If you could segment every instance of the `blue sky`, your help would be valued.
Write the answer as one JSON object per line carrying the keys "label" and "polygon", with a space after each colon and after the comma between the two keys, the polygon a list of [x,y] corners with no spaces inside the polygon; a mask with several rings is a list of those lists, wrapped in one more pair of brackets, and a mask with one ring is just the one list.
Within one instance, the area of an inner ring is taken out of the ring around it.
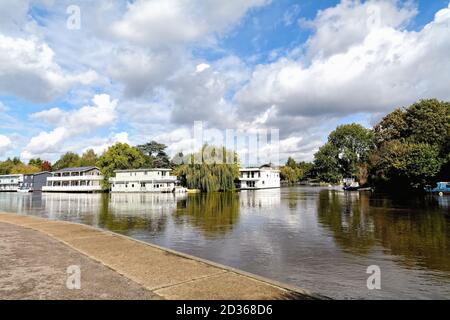
{"label": "blue sky", "polygon": [[[450,57],[450,1],[332,0],[241,0],[219,1],[179,0],[140,0],[128,2],[102,0],[93,5],[91,1],[24,0],[15,2],[0,0],[0,159],[19,155],[25,161],[35,156],[55,161],[65,151],[82,152],[92,147],[99,154],[114,142],[126,142],[134,145],[154,139],[168,144],[170,153],[191,151],[193,121],[202,121],[206,128],[221,130],[230,129],[245,131],[275,129],[280,131],[280,160],[290,155],[299,160],[310,160],[332,129],[339,124],[355,122],[370,126],[388,112],[423,98],[450,99]],[[67,20],[73,18],[66,10],[72,4],[80,9],[80,28],[67,28]]]}

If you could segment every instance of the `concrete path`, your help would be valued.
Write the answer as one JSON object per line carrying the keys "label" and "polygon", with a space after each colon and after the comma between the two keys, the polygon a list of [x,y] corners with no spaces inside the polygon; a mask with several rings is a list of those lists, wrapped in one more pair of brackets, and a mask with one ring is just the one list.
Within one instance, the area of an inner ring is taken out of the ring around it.
{"label": "concrete path", "polygon": [[[53,221],[35,217],[0,213],[0,289],[0,298],[57,298],[70,299],[74,298],[143,299],[153,299],[161,297],[165,299],[196,299],[200,300],[221,299],[304,299],[321,298],[304,290],[286,285],[194,257],[84,225],[60,221]],[[68,291],[65,286],[67,266],[72,264],[81,266],[83,292]]]}
{"label": "concrete path", "polygon": [[[0,222],[0,299],[130,299],[159,299],[159,296],[103,265],[70,248],[58,241],[34,230]],[[80,290],[69,290],[66,285],[68,279],[67,268],[73,265],[79,266],[81,271]]]}

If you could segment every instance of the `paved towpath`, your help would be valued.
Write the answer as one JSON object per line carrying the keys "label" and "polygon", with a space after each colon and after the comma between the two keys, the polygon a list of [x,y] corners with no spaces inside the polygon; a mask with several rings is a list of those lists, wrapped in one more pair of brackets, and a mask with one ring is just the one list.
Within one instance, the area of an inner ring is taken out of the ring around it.
{"label": "paved towpath", "polygon": [[[0,299],[164,299],[291,299],[309,299],[318,297],[304,290],[276,282],[208,261],[142,242],[117,234],[84,225],[60,221],[53,221],[37,217],[0,213]],[[81,273],[81,290],[70,290],[66,288],[67,266],[79,265]]]}

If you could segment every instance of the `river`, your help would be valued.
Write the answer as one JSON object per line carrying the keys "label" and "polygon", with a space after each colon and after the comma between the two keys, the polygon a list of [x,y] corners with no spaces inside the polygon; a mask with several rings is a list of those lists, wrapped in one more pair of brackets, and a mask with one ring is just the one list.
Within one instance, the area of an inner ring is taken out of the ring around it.
{"label": "river", "polygon": [[[168,194],[42,194],[0,193],[0,211],[4,211],[83,223],[105,229],[203,258],[286,283],[292,284],[335,299],[450,299],[450,197],[412,197],[408,199],[398,199],[379,194],[346,192],[324,188],[290,187],[281,189],[224,193],[178,195]],[[366,283],[368,276],[367,267],[377,265],[381,271],[381,290],[369,290]]]}

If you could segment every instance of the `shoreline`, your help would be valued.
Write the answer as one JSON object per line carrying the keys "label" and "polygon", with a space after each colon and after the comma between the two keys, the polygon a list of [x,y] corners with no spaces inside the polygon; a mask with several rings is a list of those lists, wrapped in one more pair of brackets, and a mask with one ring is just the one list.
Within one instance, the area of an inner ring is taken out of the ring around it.
{"label": "shoreline", "polygon": [[130,238],[126,236],[109,231],[78,223],[54,220],[19,214],[0,212],[0,222],[36,231],[58,241],[70,248],[107,267],[165,299],[198,300],[265,300],[288,299],[325,299],[327,298],[294,286],[282,283],[210,261],[163,247]]}

